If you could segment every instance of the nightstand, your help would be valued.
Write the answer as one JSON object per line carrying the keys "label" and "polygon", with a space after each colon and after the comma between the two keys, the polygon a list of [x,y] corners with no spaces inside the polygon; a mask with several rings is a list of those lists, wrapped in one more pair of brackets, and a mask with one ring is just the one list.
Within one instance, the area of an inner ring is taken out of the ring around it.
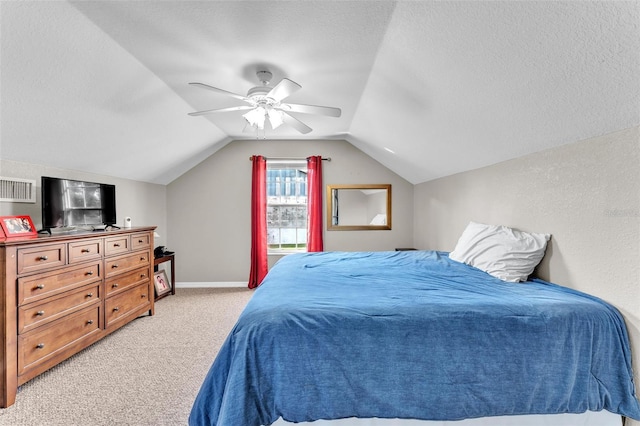
{"label": "nightstand", "polygon": [[171,291],[156,297],[155,300],[158,300],[170,294],[175,295],[175,253],[170,255],[166,255],[154,259],[154,272],[158,272],[158,265],[165,262],[170,262],[170,270],[171,270],[170,274],[171,276],[170,281],[171,287]]}

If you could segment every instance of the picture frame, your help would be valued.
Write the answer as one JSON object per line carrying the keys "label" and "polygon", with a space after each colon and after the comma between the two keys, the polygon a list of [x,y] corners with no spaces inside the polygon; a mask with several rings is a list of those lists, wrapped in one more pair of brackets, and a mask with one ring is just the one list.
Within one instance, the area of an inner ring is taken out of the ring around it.
{"label": "picture frame", "polygon": [[157,298],[158,297],[167,293],[171,291],[172,285],[168,278],[165,270],[161,269],[154,273],[154,285]]}
{"label": "picture frame", "polygon": [[30,237],[37,236],[37,231],[30,216],[26,215],[20,215],[16,216],[0,216],[0,227],[3,233],[6,238],[21,237]]}

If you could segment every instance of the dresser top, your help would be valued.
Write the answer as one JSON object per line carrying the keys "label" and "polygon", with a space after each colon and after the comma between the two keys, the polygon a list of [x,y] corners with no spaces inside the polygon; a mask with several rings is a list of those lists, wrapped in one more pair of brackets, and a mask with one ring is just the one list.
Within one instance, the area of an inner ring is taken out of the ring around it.
{"label": "dresser top", "polygon": [[50,234],[38,234],[37,236],[23,237],[11,237],[0,239],[0,247],[17,245],[40,244],[38,243],[58,242],[68,240],[73,240],[89,238],[95,238],[106,237],[124,234],[129,234],[137,232],[144,232],[156,230],[156,226],[141,226],[128,228],[93,231],[70,231]]}

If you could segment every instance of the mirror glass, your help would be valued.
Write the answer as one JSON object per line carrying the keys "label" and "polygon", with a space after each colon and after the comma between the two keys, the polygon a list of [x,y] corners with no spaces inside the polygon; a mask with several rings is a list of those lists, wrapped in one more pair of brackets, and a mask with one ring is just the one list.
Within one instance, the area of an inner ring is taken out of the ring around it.
{"label": "mirror glass", "polygon": [[327,185],[327,230],[391,230],[391,184],[345,184],[343,185]]}

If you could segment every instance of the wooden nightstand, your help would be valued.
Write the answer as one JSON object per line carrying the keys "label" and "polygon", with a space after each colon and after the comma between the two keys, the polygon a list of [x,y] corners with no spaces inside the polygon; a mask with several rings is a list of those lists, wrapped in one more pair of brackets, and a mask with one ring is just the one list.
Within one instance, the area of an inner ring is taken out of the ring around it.
{"label": "wooden nightstand", "polygon": [[158,300],[169,295],[170,294],[175,295],[175,254],[170,254],[172,255],[167,255],[160,257],[154,259],[154,272],[158,272],[158,265],[165,262],[170,262],[170,268],[171,270],[170,275],[171,275],[170,279],[171,291],[163,294],[154,298]]}

